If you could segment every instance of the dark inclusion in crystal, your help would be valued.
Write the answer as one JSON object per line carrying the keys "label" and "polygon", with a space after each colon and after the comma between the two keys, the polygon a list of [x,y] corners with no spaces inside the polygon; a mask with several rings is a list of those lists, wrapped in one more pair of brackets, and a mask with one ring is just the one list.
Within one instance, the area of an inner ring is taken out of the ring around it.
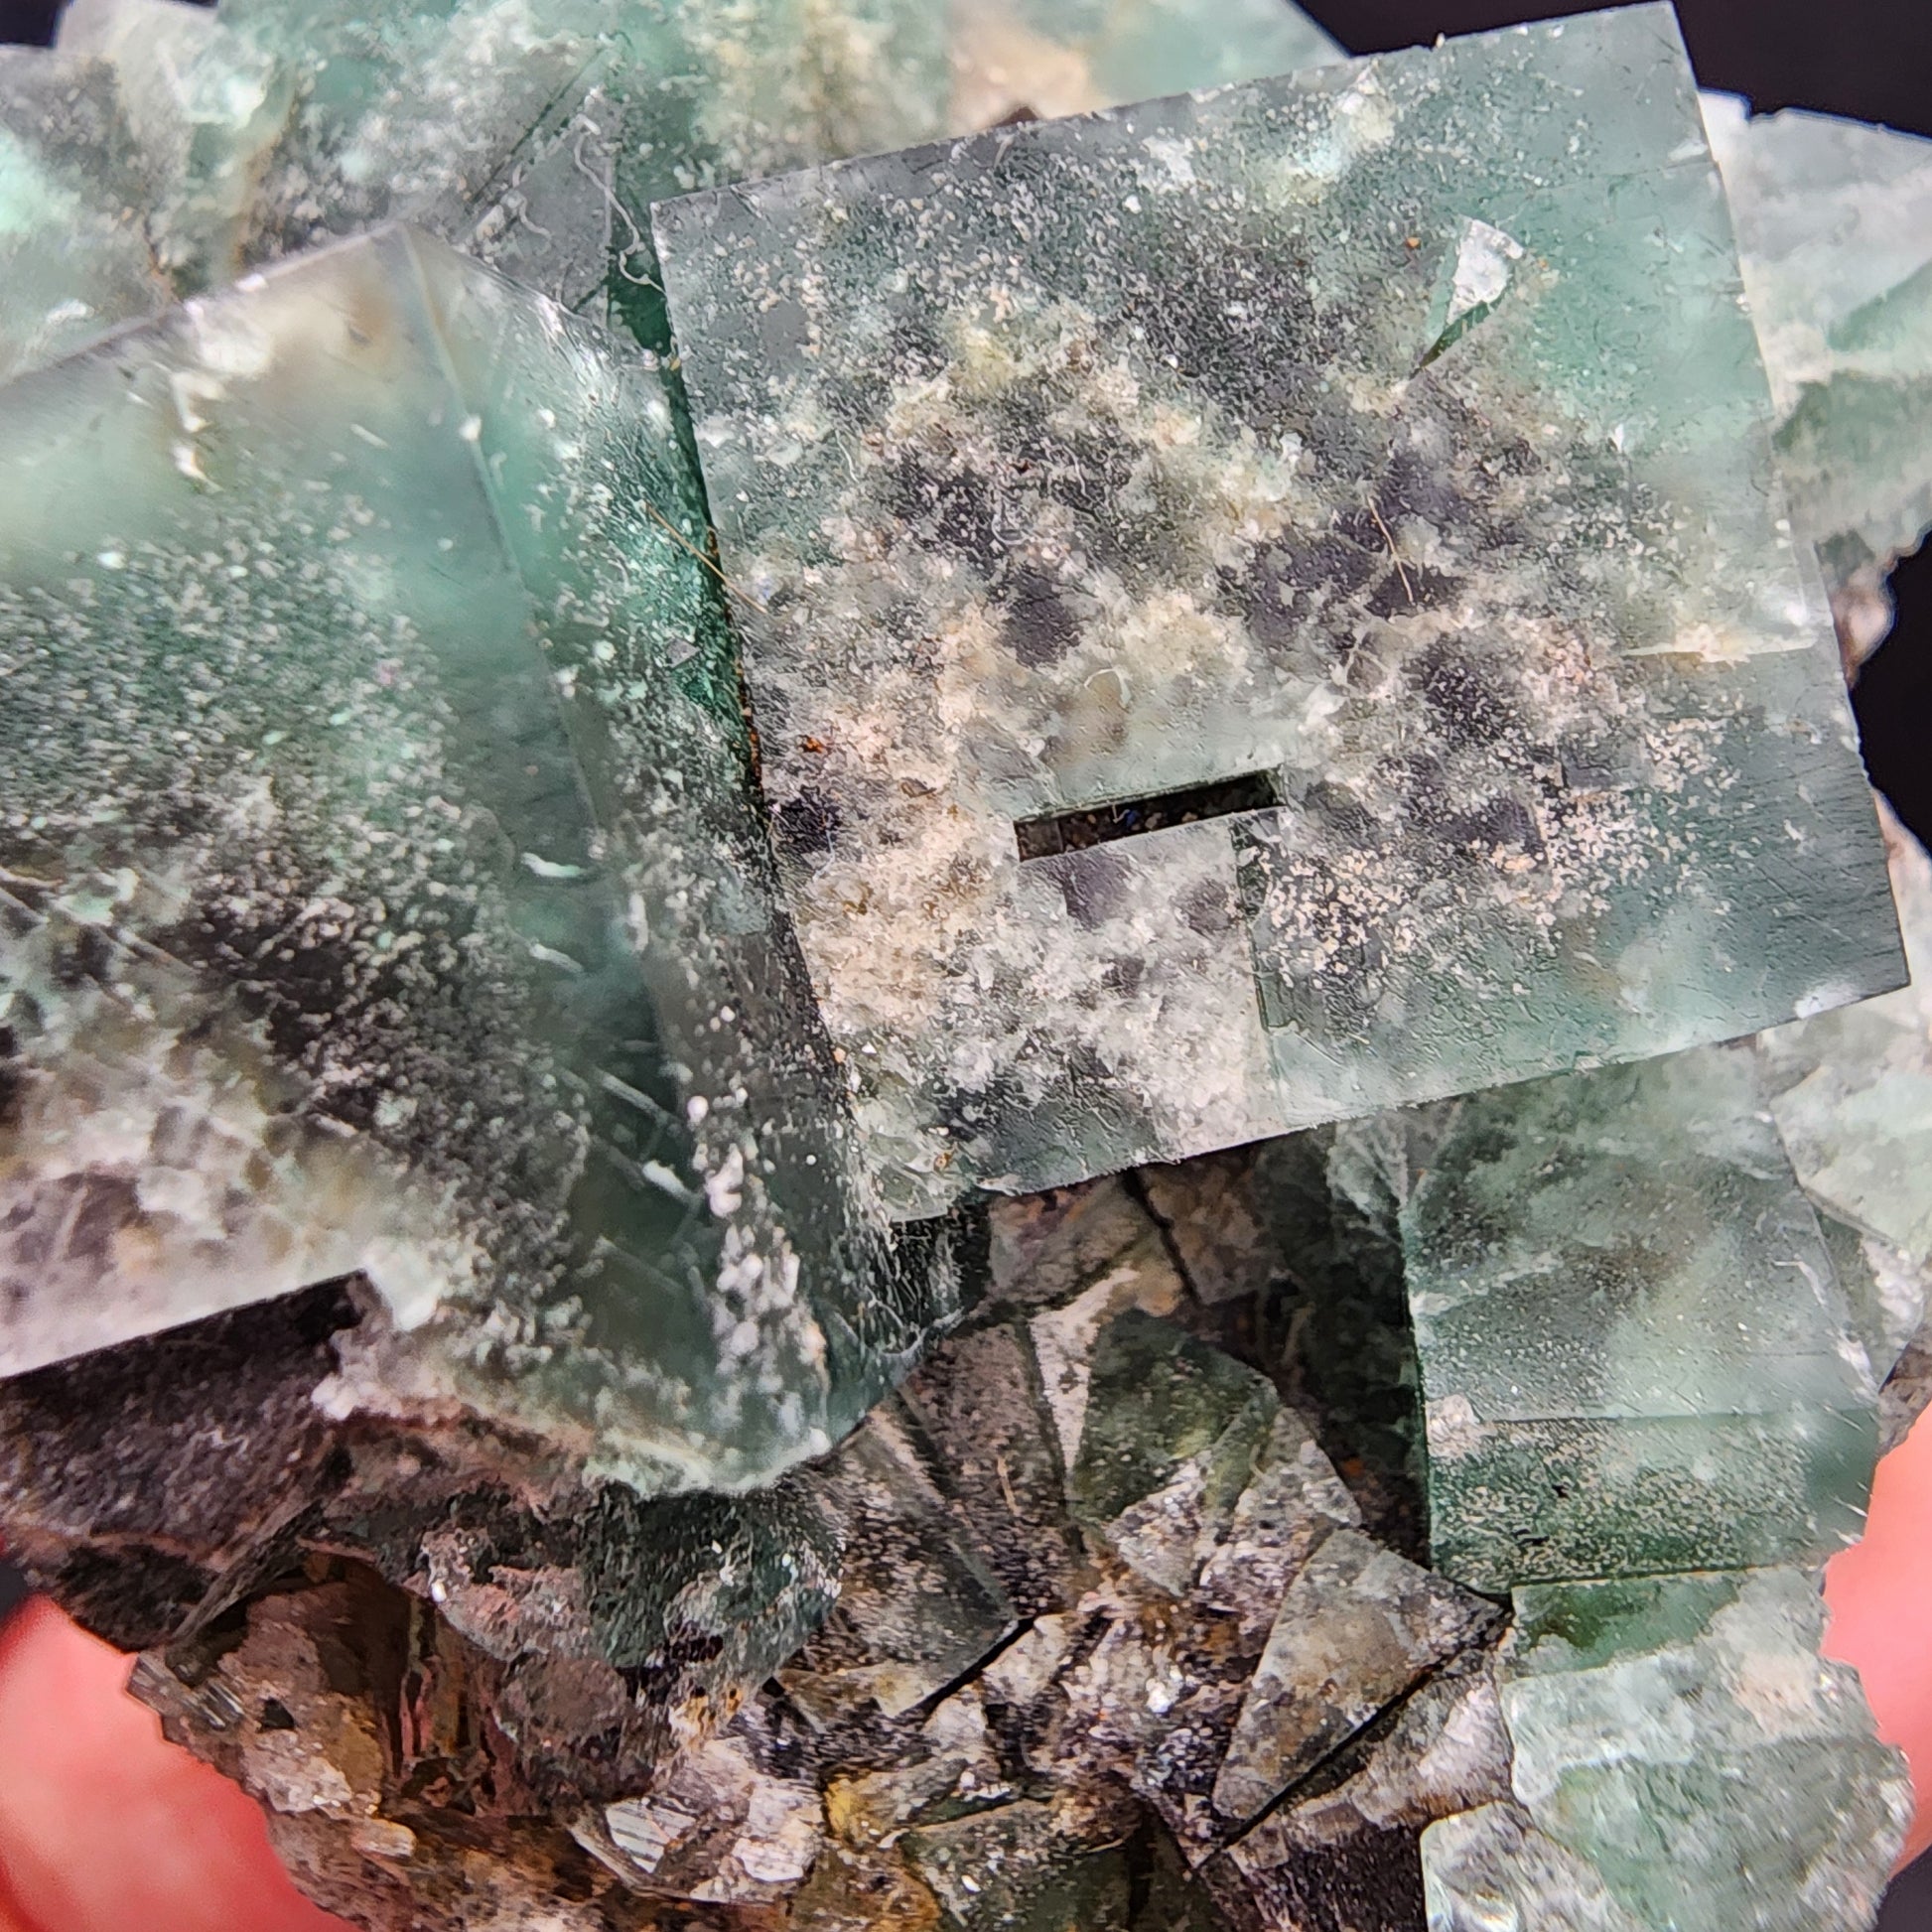
{"label": "dark inclusion in crystal", "polygon": [[[1770,425],[1722,199],[1681,45],[1665,12],[1639,8],[889,155],[660,204],[653,214],[725,568],[743,585],[746,667],[775,808],[838,821],[837,841],[782,866],[813,982],[895,1199],[940,1201],[975,1179],[1031,1187],[1516,1077],[1698,1044],[1888,984],[1897,972],[1864,789],[1811,567],[1765,493]],[[1019,1089],[962,1133],[961,1087]],[[1240,781],[1256,789],[1211,811],[1160,806]]]}

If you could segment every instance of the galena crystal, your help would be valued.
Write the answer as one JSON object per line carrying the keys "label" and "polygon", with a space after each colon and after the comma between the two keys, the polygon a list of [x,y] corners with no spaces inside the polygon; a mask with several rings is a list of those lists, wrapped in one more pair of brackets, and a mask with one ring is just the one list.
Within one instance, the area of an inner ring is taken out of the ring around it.
{"label": "galena crystal", "polygon": [[[1667,12],[1634,8],[662,203],[654,218],[726,572],[736,586],[776,829],[799,934],[870,1142],[901,1204],[941,1201],[972,1180],[1016,1190],[1536,1072],[1694,1045],[1882,989],[1898,975],[1865,795],[1812,568],[1767,495],[1770,414],[1687,65]],[[1592,75],[1623,75],[1613,113],[1591,104]]]}
{"label": "galena crystal", "polygon": [[901,1275],[862,1176],[797,956],[768,882],[722,617],[661,370],[424,237],[389,228],[275,270],[13,386],[0,402],[14,494],[0,548],[6,687],[0,801],[12,1103],[0,1139],[7,1210],[0,1363],[17,1370],[357,1269],[385,1310],[327,1398],[347,1408],[448,1402],[573,1442],[643,1489],[739,1483],[831,1445],[890,1384],[950,1292],[929,1243]]}

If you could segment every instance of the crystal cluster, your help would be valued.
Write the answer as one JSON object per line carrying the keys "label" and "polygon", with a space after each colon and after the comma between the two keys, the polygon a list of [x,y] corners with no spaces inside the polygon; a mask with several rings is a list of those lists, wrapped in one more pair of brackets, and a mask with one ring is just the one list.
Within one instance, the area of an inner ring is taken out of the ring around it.
{"label": "crystal cluster", "polygon": [[306,1891],[376,1932],[1363,1932],[1867,1927],[1912,1801],[1850,1669],[1822,1660],[1817,1565],[1858,1535],[1874,1459],[1932,1401],[1932,860],[1869,802],[1841,680],[1883,625],[1882,572],[1928,525],[1925,144],[1697,93],[1668,10],[1650,5],[1357,63],[1274,0],[72,0],[56,50],[0,55],[0,1523],[38,1585],[122,1647],[170,1735],[241,1781]]}
{"label": "crystal cluster", "polygon": [[0,790],[14,1081],[0,1366],[14,1370],[359,1269],[384,1314],[325,1400],[422,1411],[454,1398],[505,1425],[596,1444],[600,1462],[645,1489],[738,1483],[832,1444],[896,1378],[925,1323],[951,1308],[953,1274],[933,1240],[895,1246],[855,1161],[832,1068],[763,859],[724,630],[662,374],[428,238],[388,227],[291,262],[12,385],[0,400],[17,497],[0,550],[8,659]]}

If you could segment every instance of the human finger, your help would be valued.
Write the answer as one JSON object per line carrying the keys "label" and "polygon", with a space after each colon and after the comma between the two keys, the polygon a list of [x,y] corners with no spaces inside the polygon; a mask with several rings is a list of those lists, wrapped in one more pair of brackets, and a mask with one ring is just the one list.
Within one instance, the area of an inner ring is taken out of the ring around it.
{"label": "human finger", "polygon": [[1901,1863],[1932,1847],[1932,1411],[1926,1412],[1903,1442],[1880,1462],[1873,1485],[1865,1534],[1860,1543],[1833,1559],[1827,1570],[1826,1596],[1830,1611],[1825,1653],[1859,1668],[1881,1737],[1905,1751],[1920,1804]]}
{"label": "human finger", "polygon": [[347,1932],[345,1927],[300,1896],[273,1855],[260,1814],[243,1793],[162,1737],[157,1719],[125,1693],[131,1660],[86,1633],[44,1599],[27,1604],[0,1633],[0,1897],[10,1897],[14,1925],[0,1912],[0,1932]]}

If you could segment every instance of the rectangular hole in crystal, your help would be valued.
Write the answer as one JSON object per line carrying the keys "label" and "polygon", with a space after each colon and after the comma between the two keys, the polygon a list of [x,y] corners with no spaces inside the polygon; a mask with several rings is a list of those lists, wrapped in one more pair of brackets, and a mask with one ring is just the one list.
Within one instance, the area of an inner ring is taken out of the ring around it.
{"label": "rectangular hole in crystal", "polygon": [[1081,810],[1015,821],[1018,851],[1023,862],[1134,837],[1182,824],[1265,809],[1283,802],[1276,773],[1267,769],[1184,788],[1102,804]]}

